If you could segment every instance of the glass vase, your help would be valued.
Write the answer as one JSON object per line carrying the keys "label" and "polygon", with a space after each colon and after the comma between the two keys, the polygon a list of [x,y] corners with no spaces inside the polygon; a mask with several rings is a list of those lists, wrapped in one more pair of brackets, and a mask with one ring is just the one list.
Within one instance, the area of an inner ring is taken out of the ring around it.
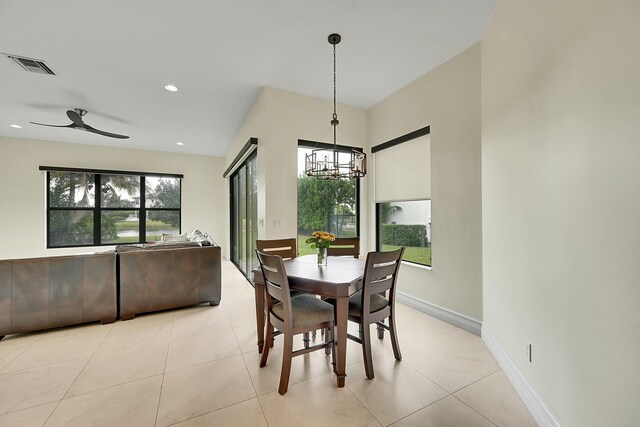
{"label": "glass vase", "polygon": [[327,266],[327,249],[323,247],[318,247],[317,260],[317,264],[320,268],[321,267]]}

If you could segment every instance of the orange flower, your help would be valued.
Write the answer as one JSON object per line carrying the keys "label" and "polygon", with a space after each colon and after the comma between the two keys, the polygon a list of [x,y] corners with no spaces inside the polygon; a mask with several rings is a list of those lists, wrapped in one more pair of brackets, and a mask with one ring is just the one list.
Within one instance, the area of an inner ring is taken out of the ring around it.
{"label": "orange flower", "polygon": [[335,241],[336,236],[330,233],[322,231],[315,231],[305,242],[309,244],[313,249],[320,247],[328,248],[331,244],[331,242]]}

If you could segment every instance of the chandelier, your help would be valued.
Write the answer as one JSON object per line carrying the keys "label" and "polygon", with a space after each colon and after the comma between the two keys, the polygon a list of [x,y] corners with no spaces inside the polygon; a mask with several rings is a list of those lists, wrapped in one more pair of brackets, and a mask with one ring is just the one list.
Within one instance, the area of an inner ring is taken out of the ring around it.
{"label": "chandelier", "polygon": [[339,152],[336,137],[339,122],[336,111],[336,46],[341,40],[340,34],[331,34],[328,38],[329,43],[333,46],[333,114],[331,122],[333,129],[333,147],[329,149],[325,148],[316,149],[305,156],[305,175],[325,180],[342,179],[356,179],[365,176],[366,172],[366,156],[364,152],[351,148],[344,148],[343,146]]}

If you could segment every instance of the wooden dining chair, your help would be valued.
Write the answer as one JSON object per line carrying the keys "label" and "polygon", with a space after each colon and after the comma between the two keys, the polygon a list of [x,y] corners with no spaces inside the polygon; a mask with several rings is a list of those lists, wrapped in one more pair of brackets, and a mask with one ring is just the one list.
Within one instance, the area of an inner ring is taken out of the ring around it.
{"label": "wooden dining chair", "polygon": [[337,237],[328,249],[327,255],[334,256],[352,256],[355,258],[359,258],[360,241],[358,237],[343,238]]}
{"label": "wooden dining chair", "polygon": [[[379,329],[381,328],[389,330],[395,359],[401,361],[401,356],[396,329],[395,314],[395,299],[397,278],[404,248],[388,252],[371,252],[367,255],[362,289],[349,298],[349,321],[359,323],[359,337],[349,334],[348,338],[362,345],[364,364],[367,378],[374,379],[374,373],[371,348],[370,325],[375,323]],[[388,318],[388,327],[383,321]]]}
{"label": "wooden dining chair", "polygon": [[256,240],[256,246],[257,250],[263,253],[271,255],[276,255],[280,256],[284,259],[291,259],[297,257],[297,243],[296,238],[287,238],[283,239],[261,240]]}
{"label": "wooden dining chair", "polygon": [[[277,255],[281,257],[285,260],[297,257],[297,242],[296,238],[286,238],[282,239],[256,240],[256,246],[257,250],[263,253],[271,255]],[[303,340],[306,349],[309,347],[310,340],[309,333],[305,333]],[[299,292],[293,291],[293,296],[299,294]],[[273,340],[271,343],[271,347],[273,347]]]}
{"label": "wooden dining chair", "polygon": [[[291,368],[292,358],[313,351],[330,348],[332,352],[335,366],[335,345],[334,341],[335,331],[334,313],[332,305],[309,294],[301,294],[291,297],[286,271],[281,257],[276,255],[269,255],[256,251],[262,269],[266,291],[267,316],[266,327],[266,342],[271,341],[275,328],[282,332],[284,338],[282,367],[278,392],[282,395],[287,392]],[[324,343],[293,351],[293,337],[299,334],[322,328],[328,328],[329,332]],[[260,367],[265,367],[271,347],[265,345],[260,361]]]}

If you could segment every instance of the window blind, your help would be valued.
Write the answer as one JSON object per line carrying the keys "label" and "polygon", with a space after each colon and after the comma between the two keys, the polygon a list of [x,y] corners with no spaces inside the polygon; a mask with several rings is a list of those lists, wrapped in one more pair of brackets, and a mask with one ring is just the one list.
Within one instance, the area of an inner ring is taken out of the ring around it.
{"label": "window blind", "polygon": [[379,202],[403,200],[431,199],[430,166],[430,135],[428,134],[375,152],[374,156],[375,172],[375,201]]}

